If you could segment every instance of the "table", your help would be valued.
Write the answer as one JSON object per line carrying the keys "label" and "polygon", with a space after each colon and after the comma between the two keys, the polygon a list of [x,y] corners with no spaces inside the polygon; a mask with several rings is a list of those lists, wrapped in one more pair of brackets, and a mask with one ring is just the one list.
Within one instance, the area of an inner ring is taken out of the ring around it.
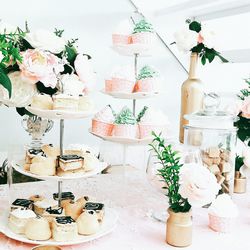
{"label": "table", "polygon": [[[182,249],[169,246],[165,242],[165,224],[157,221],[151,217],[152,211],[156,209],[163,210],[167,208],[166,198],[161,194],[156,192],[152,186],[148,183],[145,174],[140,171],[132,168],[124,173],[119,171],[112,174],[103,174],[84,180],[64,183],[64,190],[72,191],[76,194],[88,194],[97,197],[98,200],[105,202],[106,206],[115,208],[119,214],[119,219],[117,227],[114,232],[104,237],[89,243],[68,247],[63,247],[64,250],[78,250],[82,249],[95,250],[111,250],[115,249],[122,250],[153,250]],[[207,210],[204,208],[193,210],[193,245],[184,249],[191,250],[246,250],[250,249],[250,211],[250,195],[249,194],[235,194],[233,198],[239,207],[240,213],[237,223],[232,233],[224,234],[215,232],[208,228]],[[32,183],[15,184],[11,192],[12,200],[19,196],[26,197],[42,190],[41,194],[52,193],[56,190],[56,184],[52,182],[38,182]],[[9,239],[0,233],[0,250],[22,250],[31,249],[32,245],[25,244]]]}

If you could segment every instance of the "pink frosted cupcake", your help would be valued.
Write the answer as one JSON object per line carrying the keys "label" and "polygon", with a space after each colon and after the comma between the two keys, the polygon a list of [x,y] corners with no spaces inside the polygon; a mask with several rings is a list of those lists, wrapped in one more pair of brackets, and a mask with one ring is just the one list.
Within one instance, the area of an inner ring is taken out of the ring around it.
{"label": "pink frosted cupcake", "polygon": [[152,24],[148,23],[145,19],[142,19],[141,21],[135,24],[135,27],[132,34],[132,43],[135,44],[152,44],[154,40],[155,36],[154,30],[153,29]]}
{"label": "pink frosted cupcake", "polygon": [[131,43],[131,34],[133,30],[133,26],[130,20],[126,19],[119,23],[112,35],[112,41],[114,46],[117,45],[126,45]]}
{"label": "pink frosted cupcake", "polygon": [[216,200],[214,200],[208,210],[209,220],[209,227],[215,231],[220,232],[225,232],[223,233],[230,232],[233,228],[234,224],[238,215],[238,209],[236,205],[233,202],[231,198],[228,194],[222,194],[217,196]]}
{"label": "pink frosted cupcake", "polygon": [[145,65],[140,71],[137,78],[137,82],[134,89],[134,92],[158,92],[159,90],[159,75],[152,67]]}
{"label": "pink frosted cupcake", "polygon": [[113,123],[115,119],[115,117],[112,109],[110,105],[107,105],[106,107],[96,114],[92,120],[92,132],[98,135],[103,136],[110,136],[112,135],[113,127],[114,127]]}
{"label": "pink frosted cupcake", "polygon": [[139,114],[137,119],[139,130],[139,138],[144,139],[142,138],[147,138],[152,137],[152,132],[154,132],[157,134],[162,134],[162,136],[166,137],[169,123],[167,117],[160,111],[145,106],[141,112]]}
{"label": "pink frosted cupcake", "polygon": [[117,116],[115,120],[113,132],[113,135],[118,137],[131,138],[136,138],[137,132],[137,123],[135,118],[133,114],[129,108],[126,107],[125,106]]}

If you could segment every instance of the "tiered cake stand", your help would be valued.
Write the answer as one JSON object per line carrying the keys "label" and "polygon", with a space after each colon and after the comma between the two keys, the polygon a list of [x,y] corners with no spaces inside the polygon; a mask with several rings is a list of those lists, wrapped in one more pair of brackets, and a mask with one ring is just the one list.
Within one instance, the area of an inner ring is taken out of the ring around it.
{"label": "tiered cake stand", "polygon": [[[36,241],[27,239],[24,235],[15,234],[7,227],[8,221],[8,215],[6,215],[0,224],[0,228],[3,233],[10,238],[23,242],[33,244],[59,245],[72,245],[87,242],[96,239],[105,235],[111,232],[115,228],[117,220],[117,215],[114,210],[109,208],[105,208],[105,215],[103,223],[100,230],[96,234],[88,236],[83,236],[79,235],[74,241],[57,242],[52,239],[45,241]],[[25,108],[30,112],[38,116],[51,119],[60,119],[60,154],[63,155],[64,125],[64,119],[83,119],[91,116],[94,112],[80,112],[49,110],[43,110],[29,107]],[[80,175],[64,177],[54,176],[40,176],[32,174],[23,170],[22,166],[22,162],[11,162],[10,164],[14,169],[23,174],[32,177],[43,180],[50,180],[58,182],[58,204],[60,207],[62,195],[62,185],[64,180],[70,180],[75,179],[86,178],[98,174],[108,166],[104,163],[92,171]]]}

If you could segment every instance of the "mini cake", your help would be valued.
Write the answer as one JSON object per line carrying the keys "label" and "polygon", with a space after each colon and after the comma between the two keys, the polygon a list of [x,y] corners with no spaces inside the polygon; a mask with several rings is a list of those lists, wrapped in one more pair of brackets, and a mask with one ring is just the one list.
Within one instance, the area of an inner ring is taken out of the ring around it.
{"label": "mini cake", "polygon": [[98,135],[103,136],[111,136],[112,134],[113,127],[113,123],[115,119],[115,116],[113,111],[110,105],[107,105],[106,107],[97,113],[95,115],[93,119],[92,120],[92,132]]}
{"label": "mini cake", "polygon": [[145,65],[140,71],[138,75],[136,84],[134,90],[134,92],[158,92],[159,90],[159,75],[152,67]]}
{"label": "mini cake", "polygon": [[217,196],[216,200],[214,200],[208,210],[209,220],[209,227],[215,231],[222,232],[230,232],[232,229],[237,216],[238,216],[238,209],[236,205],[233,202],[231,198],[228,194],[222,194]]}
{"label": "mini cake", "polygon": [[75,221],[69,216],[65,216],[61,217],[57,217],[53,219],[52,226],[52,236],[55,241],[70,241],[76,238],[77,236],[77,225]]}
{"label": "mini cake", "polygon": [[37,156],[42,156],[46,157],[46,156],[45,152],[41,149],[28,149],[26,152],[25,161],[27,164],[31,164],[32,163],[32,159]]}
{"label": "mini cake", "polygon": [[18,199],[20,198],[16,199],[12,204],[11,207],[11,211],[18,208],[30,209],[31,210],[33,209],[33,205],[34,205],[33,201],[26,199]]}
{"label": "mini cake", "polygon": [[63,155],[58,157],[58,164],[59,166],[63,171],[74,170],[78,169],[83,168],[83,158],[81,156],[75,155]]}
{"label": "mini cake", "polygon": [[32,218],[26,223],[25,230],[25,234],[28,239],[33,240],[47,240],[51,237],[51,233],[50,226],[48,220],[40,216],[35,217],[37,218]]}
{"label": "mini cake", "polygon": [[[65,203],[72,201],[74,201],[75,197],[73,193],[71,192],[62,192],[61,195],[61,206],[63,207]],[[58,193],[53,193],[53,199],[57,201],[58,201]]]}
{"label": "mini cake", "polygon": [[155,35],[154,32],[152,25],[144,19],[142,19],[142,20],[135,24],[135,27],[132,34],[132,43],[135,44],[149,44],[149,45],[153,43],[154,35]]}
{"label": "mini cake", "polygon": [[32,162],[30,166],[30,172],[37,175],[42,176],[52,176],[56,174],[56,164],[55,159],[50,157],[37,156],[32,159]]}
{"label": "mini cake", "polygon": [[49,157],[56,159],[60,154],[60,150],[59,147],[55,147],[51,144],[45,144],[47,145],[43,145],[41,149],[42,149],[46,156]]}
{"label": "mini cake", "polygon": [[100,203],[91,202],[87,202],[84,207],[83,210],[84,211],[95,211],[97,215],[99,223],[100,222],[102,222],[104,217],[104,204]]}
{"label": "mini cake", "polygon": [[126,45],[131,43],[131,34],[133,30],[133,25],[129,19],[126,19],[121,22],[120,22],[114,31],[112,35],[113,46],[114,45]]}
{"label": "mini cake", "polygon": [[72,177],[78,175],[79,175],[79,176],[84,174],[85,173],[85,169],[83,168],[76,169],[72,170],[69,170],[65,171],[59,167],[58,169],[57,167],[57,176],[62,177],[70,177],[70,176]]}
{"label": "mini cake", "polygon": [[35,213],[41,215],[45,212],[47,208],[49,208],[53,209],[57,207],[58,203],[58,202],[52,199],[44,199],[40,201],[36,201],[34,204],[34,209]]}
{"label": "mini cake", "polygon": [[94,234],[98,232],[100,228],[100,224],[98,220],[98,216],[96,212],[93,210],[86,210],[78,217],[77,222],[78,233],[82,235],[90,235]]}
{"label": "mini cake", "polygon": [[57,207],[59,206],[52,208],[50,207],[45,209],[45,212],[41,215],[45,218],[51,223],[54,218],[59,217],[65,216],[64,209],[61,207]]}
{"label": "mini cake", "polygon": [[25,227],[27,223],[30,218],[35,218],[36,216],[36,215],[32,210],[20,208],[18,208],[10,212],[8,224],[9,228],[15,233],[19,234],[23,234],[25,230]]}
{"label": "mini cake", "polygon": [[87,171],[91,171],[97,167],[100,163],[97,157],[93,154],[87,152],[83,154],[84,162],[84,169],[87,173]]}
{"label": "mini cake", "polygon": [[53,109],[56,110],[63,110],[78,111],[78,106],[79,98],[80,97],[71,95],[63,94],[55,94],[57,95],[53,95],[53,101],[54,101],[53,105]]}
{"label": "mini cake", "polygon": [[94,110],[94,102],[91,100],[89,96],[79,95],[78,110],[81,111],[90,111]]}
{"label": "mini cake", "polygon": [[160,111],[154,109],[150,107],[145,106],[141,112],[139,114],[137,119],[139,130],[139,138],[143,138],[152,137],[152,132],[154,132],[157,134],[162,134],[162,136],[166,137],[169,123],[167,117]]}
{"label": "mini cake", "polygon": [[45,199],[45,197],[41,195],[37,195],[39,194],[35,195],[31,195],[33,196],[29,197],[29,200],[34,201],[32,202],[41,201],[44,199]]}
{"label": "mini cake", "polygon": [[133,114],[129,108],[125,106],[117,116],[114,123],[113,135],[115,136],[127,138],[136,138],[137,132],[137,123],[135,118]]}
{"label": "mini cake", "polygon": [[38,95],[34,95],[32,100],[31,107],[41,109],[48,110],[52,110],[53,108],[53,103],[52,99],[50,95],[42,94],[36,94]]}

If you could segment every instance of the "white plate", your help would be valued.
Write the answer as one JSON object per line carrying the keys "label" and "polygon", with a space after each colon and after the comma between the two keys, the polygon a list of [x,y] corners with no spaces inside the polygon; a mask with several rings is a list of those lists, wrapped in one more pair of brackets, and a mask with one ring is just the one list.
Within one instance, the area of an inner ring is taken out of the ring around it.
{"label": "white plate", "polygon": [[123,144],[134,145],[146,145],[152,142],[153,138],[149,137],[149,138],[140,139],[134,138],[128,138],[113,136],[101,136],[94,133],[93,133],[91,129],[89,129],[89,131],[91,134],[104,140],[107,141]]}
{"label": "white plate", "polygon": [[1,225],[0,227],[3,234],[12,239],[13,239],[21,242],[38,245],[36,244],[51,245],[58,245],[62,246],[79,244],[91,241],[97,239],[110,233],[114,230],[117,223],[118,217],[117,213],[114,209],[106,208],[105,209],[105,216],[102,224],[100,229],[97,233],[93,235],[87,236],[78,235],[78,237],[74,240],[70,241],[60,242],[55,241],[52,239],[45,241],[39,241],[31,240],[27,239],[24,235],[20,234],[16,234],[11,231],[8,227],[8,216],[5,216],[3,220],[0,221]]}
{"label": "white plate", "polygon": [[76,179],[87,178],[96,175],[100,173],[106,168],[108,164],[105,162],[100,162],[99,166],[96,166],[96,168],[94,170],[90,171],[80,174],[73,174],[66,176],[61,177],[59,176],[40,176],[29,172],[24,170],[23,168],[24,164],[24,159],[23,161],[13,162],[12,163],[13,168],[20,173],[27,176],[38,179],[45,180],[61,181],[68,180]]}
{"label": "white plate", "polygon": [[136,54],[138,54],[140,56],[151,56],[152,54],[153,47],[152,45],[138,44],[131,44],[125,45],[127,44],[123,44],[119,45],[115,45],[111,46],[112,49],[121,55],[128,56],[133,56]]}
{"label": "white plate", "polygon": [[78,111],[60,110],[44,110],[36,108],[30,107],[26,107],[26,108],[29,112],[38,116],[50,119],[77,119],[86,118],[91,116],[96,112],[92,110],[90,111]]}
{"label": "white plate", "polygon": [[104,94],[109,95],[115,98],[124,99],[143,99],[152,98],[158,96],[163,93],[155,92],[152,93],[148,92],[139,92],[131,93],[115,92],[106,92],[104,89],[100,91]]}

